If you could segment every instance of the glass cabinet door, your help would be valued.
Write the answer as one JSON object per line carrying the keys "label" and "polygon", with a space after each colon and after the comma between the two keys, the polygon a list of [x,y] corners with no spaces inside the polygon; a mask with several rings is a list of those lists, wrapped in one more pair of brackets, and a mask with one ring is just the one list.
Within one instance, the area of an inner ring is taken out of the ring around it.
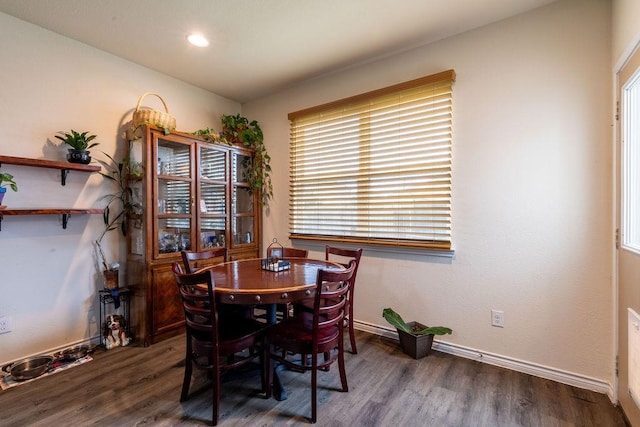
{"label": "glass cabinet door", "polygon": [[198,205],[199,213],[199,249],[202,250],[207,248],[227,246],[227,217],[228,213],[227,202],[228,151],[221,150],[212,146],[200,146],[199,157],[199,169],[200,176],[198,193],[199,201]]}
{"label": "glass cabinet door", "polygon": [[192,166],[192,156],[191,145],[158,137],[155,154],[157,159],[154,175],[156,177],[153,201],[157,219],[155,227],[158,245],[154,245],[157,256],[161,254],[171,254],[184,250],[192,250],[192,239],[191,227],[193,219],[193,213]]}
{"label": "glass cabinet door", "polygon": [[232,187],[232,201],[233,211],[231,228],[234,246],[254,243],[255,236],[254,219],[254,196],[251,188],[247,181],[247,176],[252,160],[250,156],[241,152],[234,152],[232,155],[232,175],[234,181]]}

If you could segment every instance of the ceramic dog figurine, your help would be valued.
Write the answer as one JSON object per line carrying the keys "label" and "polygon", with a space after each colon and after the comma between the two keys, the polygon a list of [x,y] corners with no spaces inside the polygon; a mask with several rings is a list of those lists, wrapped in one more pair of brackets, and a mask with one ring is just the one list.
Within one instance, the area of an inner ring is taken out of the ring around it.
{"label": "ceramic dog figurine", "polygon": [[103,335],[106,349],[109,350],[117,346],[127,346],[130,342],[130,338],[126,334],[126,322],[123,316],[114,314],[112,314],[107,316],[103,329]]}

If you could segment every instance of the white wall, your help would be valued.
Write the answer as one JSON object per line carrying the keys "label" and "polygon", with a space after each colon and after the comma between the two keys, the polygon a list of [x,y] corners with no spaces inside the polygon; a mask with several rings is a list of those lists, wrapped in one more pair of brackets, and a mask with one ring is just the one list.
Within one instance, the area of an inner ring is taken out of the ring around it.
{"label": "white wall", "polygon": [[[599,0],[564,0],[531,12],[417,49],[338,72],[243,106],[243,114],[262,123],[274,173],[274,200],[264,222],[264,241],[276,237],[286,244],[288,236],[288,130],[287,113],[452,68],[458,73],[454,93],[453,234],[455,257],[449,264],[425,257],[382,254],[366,248],[358,278],[356,320],[385,327],[381,314],[383,307],[392,306],[408,320],[451,326],[455,333],[441,339],[456,346],[494,354],[611,384],[613,380],[612,240],[611,72],[610,2]],[[491,308],[505,310],[505,328],[490,327]]]}
{"label": "white wall", "polygon": [[612,33],[613,57],[614,65],[620,60],[627,57],[640,41],[640,3],[636,0],[613,0],[612,5],[613,30]]}
{"label": "white wall", "polygon": [[[192,131],[206,127],[220,128],[220,115],[240,113],[239,104],[24,22],[0,13],[0,155],[63,160],[66,150],[60,150],[54,137],[56,131],[87,130],[98,135],[99,146],[92,149],[93,157],[105,158],[99,151],[122,157],[125,144],[120,131],[123,124],[128,121],[140,95],[147,91],[160,93],[176,118],[179,130]],[[92,242],[102,230],[101,215],[71,216],[68,229],[62,230],[58,216],[5,216],[0,233],[0,316],[11,316],[14,331],[0,336],[0,363],[98,336],[98,315],[97,290],[103,286],[96,269]],[[15,207],[103,207],[100,196],[113,190],[101,176],[70,172],[66,187],[61,187],[59,171],[3,165],[0,170],[14,174],[19,184],[19,193],[7,193],[3,204]],[[124,252],[117,233],[111,233],[106,252],[124,264]],[[144,104],[154,108],[163,108],[158,100],[146,97]]]}

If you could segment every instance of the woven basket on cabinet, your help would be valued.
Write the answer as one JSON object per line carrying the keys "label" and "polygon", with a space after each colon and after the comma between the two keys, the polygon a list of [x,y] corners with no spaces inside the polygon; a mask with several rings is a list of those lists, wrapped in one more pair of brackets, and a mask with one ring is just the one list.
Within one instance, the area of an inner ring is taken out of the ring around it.
{"label": "woven basket on cabinet", "polygon": [[[173,131],[176,127],[176,119],[171,115],[169,113],[168,107],[163,99],[160,95],[153,93],[144,93],[139,99],[135,110],[133,113],[133,127],[135,128],[144,124],[148,124]],[[153,95],[159,98],[164,107],[165,111],[149,109],[142,109],[140,108],[142,101],[147,95]]]}

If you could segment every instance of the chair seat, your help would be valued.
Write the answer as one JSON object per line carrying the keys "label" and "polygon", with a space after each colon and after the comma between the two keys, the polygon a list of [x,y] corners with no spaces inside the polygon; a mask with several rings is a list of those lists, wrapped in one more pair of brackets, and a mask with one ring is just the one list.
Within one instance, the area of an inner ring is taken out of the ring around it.
{"label": "chair seat", "polygon": [[[221,352],[223,348],[228,347],[232,348],[237,347],[239,342],[249,339],[254,339],[253,335],[266,328],[265,324],[256,320],[235,315],[229,316],[220,316],[219,321],[219,337]],[[207,332],[201,332],[193,331],[192,335],[195,340],[205,342],[211,339]]]}
{"label": "chair seat", "polygon": [[[281,322],[270,327],[267,332],[269,342],[275,346],[284,348],[295,353],[309,354],[313,352],[313,313],[302,312]],[[336,326],[331,327],[319,330],[318,335],[318,351],[323,352],[333,349],[335,341],[341,330]]]}

